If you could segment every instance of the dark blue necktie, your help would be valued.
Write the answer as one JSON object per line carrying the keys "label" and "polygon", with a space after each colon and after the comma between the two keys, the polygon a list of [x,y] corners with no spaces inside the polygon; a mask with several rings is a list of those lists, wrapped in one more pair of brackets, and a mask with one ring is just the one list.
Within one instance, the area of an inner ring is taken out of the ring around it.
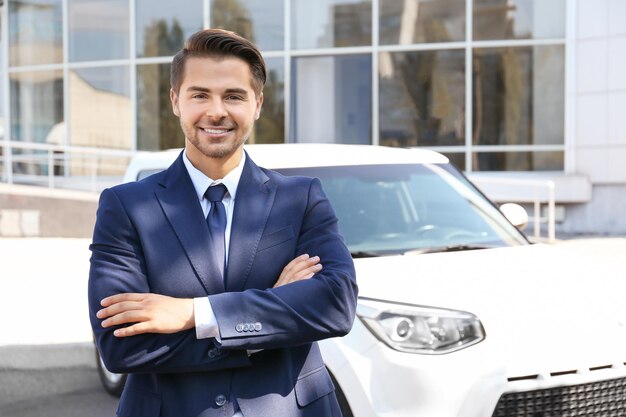
{"label": "dark blue necktie", "polygon": [[212,243],[213,251],[215,259],[220,271],[222,279],[224,279],[226,257],[225,242],[225,233],[227,220],[226,213],[222,200],[228,190],[224,184],[218,184],[209,187],[205,193],[205,197],[210,201],[210,210],[206,220],[208,225]]}

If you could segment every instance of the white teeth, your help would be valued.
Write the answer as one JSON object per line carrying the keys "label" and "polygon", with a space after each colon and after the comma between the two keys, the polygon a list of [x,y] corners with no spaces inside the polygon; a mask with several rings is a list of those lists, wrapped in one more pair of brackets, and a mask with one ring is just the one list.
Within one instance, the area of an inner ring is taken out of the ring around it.
{"label": "white teeth", "polygon": [[210,129],[204,128],[206,129],[202,129],[207,133],[212,134],[222,134],[228,132],[228,129]]}

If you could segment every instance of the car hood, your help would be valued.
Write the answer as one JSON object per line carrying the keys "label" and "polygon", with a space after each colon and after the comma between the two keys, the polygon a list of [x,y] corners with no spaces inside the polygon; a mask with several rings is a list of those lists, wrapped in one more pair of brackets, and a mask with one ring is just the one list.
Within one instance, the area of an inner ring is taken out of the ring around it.
{"label": "car hood", "polygon": [[535,374],[542,370],[546,372],[563,372],[610,365],[621,366],[626,362],[626,262],[614,257],[595,256],[583,250],[571,250],[565,247],[538,244],[522,246],[471,251],[355,259],[361,297],[471,312],[481,320],[486,332],[484,347],[491,350],[490,354],[507,364],[509,375],[526,375]]}

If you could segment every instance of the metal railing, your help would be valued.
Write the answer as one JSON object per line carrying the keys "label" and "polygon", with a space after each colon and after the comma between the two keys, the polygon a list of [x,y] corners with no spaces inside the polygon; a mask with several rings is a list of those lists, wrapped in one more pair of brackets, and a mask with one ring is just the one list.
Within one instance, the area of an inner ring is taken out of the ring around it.
{"label": "metal railing", "polygon": [[[529,216],[529,220],[533,225],[533,237],[537,239],[541,239],[541,224],[545,222],[547,229],[547,241],[552,243],[556,240],[555,231],[556,218],[555,201],[555,183],[551,180],[494,177],[488,176],[470,176],[471,181],[485,193],[489,198],[495,202],[502,203],[508,202],[515,203],[532,203],[533,207],[533,215]],[[541,209],[544,203],[547,207],[547,211],[546,216],[542,216]]]}
{"label": "metal railing", "polygon": [[60,187],[95,192],[121,181],[125,170],[134,152],[129,150],[72,146],[63,146],[39,143],[19,142],[4,142],[3,152],[6,156],[4,160],[3,181],[7,183],[39,185],[54,188]]}

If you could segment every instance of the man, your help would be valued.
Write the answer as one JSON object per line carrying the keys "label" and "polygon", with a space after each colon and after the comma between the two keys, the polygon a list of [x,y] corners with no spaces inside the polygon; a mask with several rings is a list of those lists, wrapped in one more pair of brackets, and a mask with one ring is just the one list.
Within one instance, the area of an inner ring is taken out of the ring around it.
{"label": "man", "polygon": [[260,114],[266,73],[262,56],[250,42],[231,32],[207,29],[193,35],[174,58],[171,71],[171,102],[185,136],[185,149],[169,169],[139,182],[116,186],[102,192],[93,239],[89,287],[90,318],[99,349],[109,371],[130,373],[118,409],[119,417],[254,416],[341,416],[332,384],[315,341],[348,333],[354,320],[357,292],[353,263],[337,229],[337,219],[316,178],[286,177],[256,166],[242,148]]}

